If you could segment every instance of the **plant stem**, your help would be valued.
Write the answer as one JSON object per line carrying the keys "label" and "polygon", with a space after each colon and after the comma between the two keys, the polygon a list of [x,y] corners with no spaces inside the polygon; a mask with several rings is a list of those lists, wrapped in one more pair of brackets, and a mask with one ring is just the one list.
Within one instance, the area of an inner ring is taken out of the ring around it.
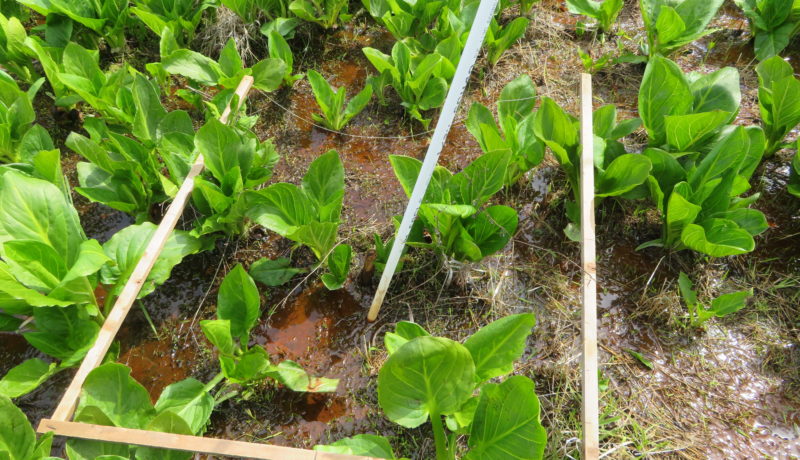
{"label": "plant stem", "polygon": [[160,339],[158,332],[147,310],[144,305],[141,301],[137,301],[138,306],[139,306],[143,313],[145,317],[145,318],[154,334],[157,339]]}
{"label": "plant stem", "polygon": [[447,445],[447,441],[442,422],[441,417],[438,413],[431,413],[430,415],[435,441],[437,460],[452,460],[452,455]]}
{"label": "plant stem", "polygon": [[224,375],[220,372],[205,385],[204,390],[205,392],[209,392],[218,384],[224,379]]}

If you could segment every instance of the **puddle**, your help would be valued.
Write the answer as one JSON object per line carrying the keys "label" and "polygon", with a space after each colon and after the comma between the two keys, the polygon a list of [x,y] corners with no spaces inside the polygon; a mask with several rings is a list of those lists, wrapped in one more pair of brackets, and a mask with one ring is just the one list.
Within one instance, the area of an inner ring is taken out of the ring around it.
{"label": "puddle", "polygon": [[193,368],[200,362],[195,344],[187,337],[183,337],[181,343],[175,343],[171,340],[153,340],[144,342],[123,350],[117,361],[131,367],[131,376],[148,390],[154,404],[165,387],[189,377]]}

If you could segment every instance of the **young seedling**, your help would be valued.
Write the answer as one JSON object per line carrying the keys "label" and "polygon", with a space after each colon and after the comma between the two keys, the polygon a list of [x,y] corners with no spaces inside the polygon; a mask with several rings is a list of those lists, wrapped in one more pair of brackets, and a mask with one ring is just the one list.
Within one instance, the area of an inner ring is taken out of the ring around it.
{"label": "young seedling", "polygon": [[580,14],[595,19],[599,30],[605,33],[609,33],[615,23],[624,3],[622,0],[605,0],[601,1],[589,0],[567,0],[567,6],[569,11],[574,14]]}
{"label": "young seedling", "polygon": [[721,318],[734,313],[745,307],[747,299],[753,295],[753,289],[725,294],[713,299],[708,307],[698,301],[696,291],[693,290],[693,285],[690,279],[684,272],[680,272],[678,282],[680,291],[689,313],[690,326],[695,327],[701,327],[705,322],[714,317]]}
{"label": "young seedling", "polygon": [[350,120],[364,109],[372,97],[372,88],[369,84],[355,96],[345,105],[346,91],[344,87],[334,88],[317,72],[313,70],[308,70],[308,79],[318,105],[323,115],[311,114],[314,120],[335,131],[340,131]]}
{"label": "young seedling", "polygon": [[646,51],[649,56],[666,55],[698,39],[715,31],[714,29],[706,29],[722,4],[724,0],[640,0],[640,8],[647,35],[648,42]]}

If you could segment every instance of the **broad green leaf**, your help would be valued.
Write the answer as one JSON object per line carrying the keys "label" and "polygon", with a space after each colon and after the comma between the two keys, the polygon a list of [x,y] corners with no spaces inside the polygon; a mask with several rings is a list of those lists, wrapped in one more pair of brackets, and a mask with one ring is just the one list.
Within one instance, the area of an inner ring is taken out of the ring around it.
{"label": "broad green leaf", "polygon": [[352,437],[341,439],[329,445],[318,445],[314,446],[314,450],[322,452],[336,453],[340,454],[366,456],[376,458],[380,458],[393,460],[397,458],[394,454],[388,441],[384,437],[370,434],[360,434]]}
{"label": "broad green leaf", "polygon": [[332,290],[336,290],[341,288],[347,280],[349,272],[352,255],[352,247],[346,244],[340,244],[333,249],[327,259],[327,263],[330,273],[323,274],[321,278],[327,289]]}
{"label": "broad green leaf", "polygon": [[674,151],[679,152],[697,151],[696,147],[702,146],[713,134],[729,120],[731,114],[729,112],[717,111],[683,115],[665,116],[665,126],[667,142]]}
{"label": "broad green leaf", "polygon": [[218,297],[217,314],[219,319],[230,320],[231,333],[234,338],[238,338],[243,343],[247,343],[251,329],[256,325],[260,314],[260,295],[253,280],[244,269],[241,264],[237,264],[225,277],[220,285]]}
{"label": "broad green leaf", "polygon": [[74,306],[68,307],[44,307],[34,309],[35,326],[36,331],[22,334],[31,345],[49,355],[62,361],[61,366],[68,367],[77,364],[85,355],[94,343],[100,328],[96,321],[86,318],[85,309]]}
{"label": "broad green leaf", "polygon": [[313,205],[303,192],[295,185],[283,183],[277,183],[250,195],[251,205],[247,212],[248,217],[264,227],[286,237],[295,233],[300,227],[312,222],[311,210]]}
{"label": "broad green leaf", "polygon": [[316,210],[319,222],[338,222],[340,216],[344,194],[344,169],[338,154],[335,150],[330,150],[313,161],[310,166],[302,181],[302,189],[306,196],[311,202]]}
{"label": "broad green leaf", "polygon": [[287,360],[282,362],[273,368],[269,375],[292,390],[300,392],[335,392],[340,380],[309,376],[305,370],[295,362]]}
{"label": "broad green leaf", "polygon": [[14,405],[8,397],[0,395],[0,413],[3,415],[0,418],[0,457],[4,457],[9,460],[27,460],[32,457],[36,439],[36,435],[24,413]]}
{"label": "broad green leaf", "polygon": [[270,372],[274,370],[274,366],[270,363],[268,353],[260,346],[254,346],[249,349],[237,359],[224,356],[219,356],[222,371],[226,378],[233,383],[238,383],[247,384],[267,377]]}
{"label": "broad green leaf", "polygon": [[323,260],[335,246],[338,229],[338,224],[330,222],[318,223],[320,222],[312,222],[298,228],[296,231],[287,237],[309,247],[314,253],[318,260]]}
{"label": "broad green leaf", "polygon": [[34,390],[52,375],[55,373],[56,363],[47,363],[37,358],[31,358],[16,366],[10,369],[7,374],[0,379],[0,395],[9,398],[16,398],[26,394]]}
{"label": "broad green leaf", "polygon": [[[133,272],[158,226],[148,222],[138,225],[131,225],[116,233],[103,247],[104,253],[116,263],[112,265],[104,265],[101,271],[102,282],[107,285],[114,285],[113,294],[118,295]],[[202,241],[181,230],[175,230],[171,234],[142,287],[138,297],[141,298],[153,292],[157,286],[165,282],[169,277],[172,269],[183,260],[186,256],[200,252],[204,246]]]}
{"label": "broad green leaf", "polygon": [[291,261],[287,258],[280,258],[273,260],[266,258],[261,258],[252,264],[250,268],[249,273],[255,280],[269,286],[273,287],[283,285],[291,279],[297,274],[306,272],[304,269],[296,268],[291,267]]}
{"label": "broad green leaf", "polygon": [[696,293],[693,289],[693,284],[689,278],[685,273],[681,271],[679,275],[678,283],[680,291],[684,301],[688,306],[693,307],[698,304]]}
{"label": "broad green leaf", "polygon": [[694,100],[694,105],[693,110],[695,113],[716,111],[728,112],[731,119],[738,111],[741,99],[740,79],[738,70],[732,67],[725,67],[709,74],[703,75],[691,82],[690,87],[692,91]]}
{"label": "broad green leaf", "polygon": [[231,334],[231,329],[230,320],[225,320],[219,319],[217,320],[206,320],[200,321],[201,330],[209,341],[218,349],[221,354],[229,356],[233,356],[235,349],[233,338]]}
{"label": "broad green leaf", "polygon": [[470,448],[464,460],[539,459],[543,457],[547,438],[546,432],[540,421],[540,407],[533,381],[523,376],[513,376],[500,384],[487,384],[482,387],[468,442]]}
{"label": "broad green leaf", "polygon": [[449,188],[456,203],[478,206],[484,203],[503,187],[506,170],[510,159],[509,152],[494,152],[481,155],[462,171],[454,175],[450,181]]}
{"label": "broad green leaf", "polygon": [[414,338],[424,336],[431,336],[428,332],[416,323],[401,321],[396,324],[395,332],[387,332],[384,337],[384,343],[388,353],[391,355],[405,343]]}
{"label": "broad green leaf", "polygon": [[639,114],[647,130],[652,144],[659,145],[666,141],[665,122],[665,117],[669,115],[682,115],[688,113],[692,106],[693,96],[690,88],[680,68],[673,62],[660,56],[656,55],[651,57],[646,69],[640,86],[638,104]]}
{"label": "broad green leaf", "polygon": [[192,378],[189,378],[169,385],[164,389],[155,405],[155,409],[159,414],[170,411],[182,418],[186,423],[189,429],[187,434],[199,434],[203,432],[215,405],[215,401],[205,388],[204,384]]}
{"label": "broad green leaf", "polygon": [[702,208],[694,203],[690,202],[687,198],[691,191],[690,187],[684,181],[675,185],[672,193],[668,198],[665,222],[665,239],[664,243],[669,246],[673,245],[679,240],[683,231],[687,226],[695,221]]}
{"label": "broad green leaf", "polygon": [[486,257],[495,253],[503,249],[517,230],[518,222],[518,216],[516,211],[510,207],[501,205],[489,206],[484,212],[475,216],[466,222],[465,231],[470,235],[471,239],[478,248],[480,252],[480,258]]}
{"label": "broad green leaf", "polygon": [[656,23],[656,28],[658,39],[662,44],[668,44],[681,38],[686,30],[686,26],[683,20],[677,12],[670,6],[665,5],[661,7]]}
{"label": "broad green leaf", "polygon": [[254,79],[254,87],[260,90],[270,92],[276,90],[280,85],[284,75],[287,70],[287,65],[280,59],[267,58],[256,63],[252,68],[251,74]]}
{"label": "broad green leaf", "polygon": [[738,311],[745,307],[747,299],[752,296],[753,293],[752,288],[748,290],[730,293],[722,295],[712,300],[709,311],[718,317],[723,317],[729,315]]}
{"label": "broad green leaf", "polygon": [[[191,428],[181,416],[170,410],[161,412],[152,419],[145,428],[147,431],[173,433],[185,435],[190,435],[194,434]],[[190,460],[195,454],[189,452],[174,450],[161,449],[149,447],[138,447],[136,450],[136,460]]]}
{"label": "broad green leaf", "polygon": [[130,375],[131,370],[122,364],[108,363],[100,366],[92,371],[88,376],[82,389],[80,401],[76,412],[80,413],[83,408],[93,406],[98,408],[116,426],[129,428],[144,429],[155,414],[155,411],[150,401],[150,397],[146,389],[133,379]]}
{"label": "broad green leaf", "polygon": [[475,367],[469,352],[464,346],[445,338],[435,337],[417,337],[402,346],[391,355],[379,372],[378,385],[378,398],[380,406],[389,419],[405,427],[414,428],[425,422],[431,414],[437,416],[450,414],[458,410],[465,400],[469,398],[474,387]]}
{"label": "broad green leaf", "polygon": [[595,193],[597,197],[618,196],[628,192],[645,182],[651,171],[652,165],[648,157],[640,154],[624,154],[613,160],[603,173],[599,174],[595,187]]}
{"label": "broad green leaf", "polygon": [[522,356],[527,344],[527,339],[536,322],[533,314],[527,313],[508,316],[495,321],[484,327],[468,338],[464,345],[469,351],[472,356],[475,366],[476,383],[484,382],[492,378],[508,374],[513,371],[513,363]]}
{"label": "broad green leaf", "polygon": [[161,62],[164,70],[172,74],[178,74],[191,79],[203,85],[210,86],[218,85],[219,80],[224,74],[219,64],[211,59],[199,53],[186,49],[178,49],[169,55],[162,58]]}
{"label": "broad green leaf", "polygon": [[752,235],[732,221],[725,219],[712,218],[702,222],[700,225],[696,224],[687,225],[681,233],[681,240],[686,247],[713,257],[722,257],[750,252],[756,247]]}

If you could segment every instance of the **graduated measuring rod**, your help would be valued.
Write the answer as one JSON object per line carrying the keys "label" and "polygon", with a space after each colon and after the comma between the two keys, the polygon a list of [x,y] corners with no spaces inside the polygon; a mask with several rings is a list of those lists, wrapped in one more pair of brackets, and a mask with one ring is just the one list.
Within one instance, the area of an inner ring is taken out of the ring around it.
{"label": "graduated measuring rod", "polygon": [[498,4],[498,0],[481,0],[479,7],[457,67],[425,157],[396,236],[375,296],[368,314],[368,321],[374,321],[377,317],[419,209],[452,124],[472,70]]}

